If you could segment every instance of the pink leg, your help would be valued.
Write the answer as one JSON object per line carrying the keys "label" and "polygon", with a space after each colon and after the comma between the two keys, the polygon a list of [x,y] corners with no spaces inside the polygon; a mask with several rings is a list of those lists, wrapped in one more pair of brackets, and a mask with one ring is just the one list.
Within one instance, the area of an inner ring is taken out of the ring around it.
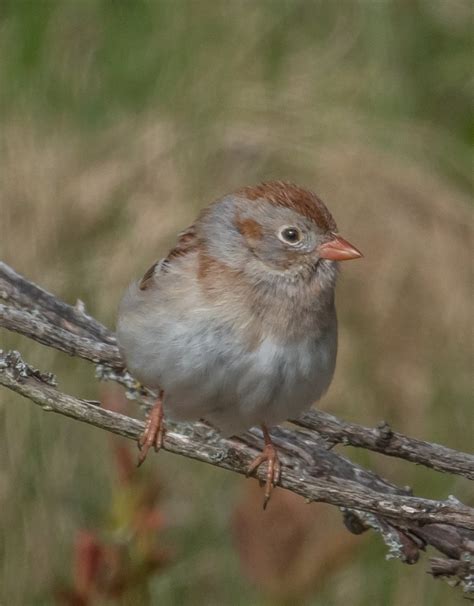
{"label": "pink leg", "polygon": [[163,404],[162,402],[163,392],[160,392],[156,402],[148,415],[144,432],[140,437],[138,441],[138,446],[140,451],[138,459],[138,466],[140,466],[146,459],[149,449],[153,446],[155,451],[158,452],[162,446],[165,430],[163,419]]}
{"label": "pink leg", "polygon": [[281,466],[276,448],[271,439],[270,435],[266,426],[262,423],[262,432],[263,430],[265,444],[262,453],[254,459],[247,471],[247,476],[251,475],[254,472],[265,462],[267,462],[267,467],[265,487],[263,507],[265,510],[270,499],[271,493],[273,488],[279,480],[281,470]]}

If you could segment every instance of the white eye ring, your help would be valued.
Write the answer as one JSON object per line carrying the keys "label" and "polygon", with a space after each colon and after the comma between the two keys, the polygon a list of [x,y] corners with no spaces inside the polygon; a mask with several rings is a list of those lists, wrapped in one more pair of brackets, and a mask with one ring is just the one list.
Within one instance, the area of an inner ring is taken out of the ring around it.
{"label": "white eye ring", "polygon": [[303,236],[302,232],[298,227],[292,226],[284,226],[279,230],[278,234],[278,238],[283,242],[291,246],[297,246],[302,240]]}

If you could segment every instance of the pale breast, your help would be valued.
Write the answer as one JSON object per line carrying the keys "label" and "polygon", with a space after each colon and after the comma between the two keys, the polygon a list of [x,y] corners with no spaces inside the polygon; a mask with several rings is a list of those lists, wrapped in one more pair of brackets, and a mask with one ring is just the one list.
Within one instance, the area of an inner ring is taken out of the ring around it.
{"label": "pale breast", "polygon": [[117,331],[118,340],[130,371],[136,378],[149,387],[161,387],[165,394],[165,413],[177,420],[189,420],[206,419],[229,436],[261,423],[273,425],[298,415],[321,397],[330,384],[335,366],[337,343],[337,330],[335,313],[328,315],[329,323],[314,334],[308,332],[301,338],[287,342],[272,335],[260,335],[257,340],[248,339],[248,331],[242,331],[243,315],[233,317],[223,306],[212,302],[205,295],[196,280],[185,279],[177,272],[163,274],[153,290],[141,291],[137,285],[132,285],[125,295],[120,307]]}
{"label": "pale breast", "polygon": [[328,388],[333,376],[336,357],[337,335],[335,327],[322,338],[317,340],[310,338],[290,344],[278,343],[271,339],[265,339],[256,351],[243,353],[241,358],[234,363],[231,375],[226,378],[232,386],[225,399],[217,403],[216,408],[207,412],[207,419],[227,434],[237,433],[252,426],[263,423],[271,426],[298,416],[320,398]]}

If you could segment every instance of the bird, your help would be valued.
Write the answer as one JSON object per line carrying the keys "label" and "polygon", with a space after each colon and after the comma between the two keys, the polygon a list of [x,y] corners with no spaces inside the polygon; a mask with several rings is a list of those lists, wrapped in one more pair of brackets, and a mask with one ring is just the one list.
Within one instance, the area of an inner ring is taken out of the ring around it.
{"label": "bird", "polygon": [[117,321],[117,340],[128,370],[143,385],[159,393],[139,442],[139,465],[144,461],[150,448],[160,450],[165,432],[165,416],[176,421],[206,421],[224,436],[236,436],[257,425],[263,429],[264,448],[248,468],[248,476],[266,462],[264,509],[282,472],[277,450],[271,438],[270,428],[306,411],[323,396],[332,381],[337,357],[337,320],[335,304],[335,289],[339,262],[362,257],[362,253],[339,234],[336,223],[327,207],[315,193],[289,181],[269,181],[239,189],[216,200],[203,209],[193,224],[179,234],[175,245],[166,257],[152,264],[140,280],[131,283],[120,302]]}

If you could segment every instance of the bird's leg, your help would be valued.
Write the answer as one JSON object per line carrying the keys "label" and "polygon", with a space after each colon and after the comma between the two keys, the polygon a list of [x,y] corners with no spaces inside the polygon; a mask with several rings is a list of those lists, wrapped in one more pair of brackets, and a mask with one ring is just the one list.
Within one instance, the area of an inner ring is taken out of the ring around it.
{"label": "bird's leg", "polygon": [[254,459],[247,471],[247,477],[259,468],[262,463],[267,462],[267,467],[265,487],[263,508],[265,509],[269,501],[273,487],[275,486],[278,481],[280,476],[281,466],[278,456],[277,450],[271,439],[270,435],[266,426],[262,424],[262,428],[265,444],[262,453]]}
{"label": "bird's leg", "polygon": [[138,459],[138,466],[140,466],[146,459],[149,449],[153,446],[155,451],[158,452],[162,446],[165,430],[163,419],[164,414],[163,409],[163,392],[161,390],[153,407],[147,417],[145,429],[138,441],[138,446],[140,451]]}

